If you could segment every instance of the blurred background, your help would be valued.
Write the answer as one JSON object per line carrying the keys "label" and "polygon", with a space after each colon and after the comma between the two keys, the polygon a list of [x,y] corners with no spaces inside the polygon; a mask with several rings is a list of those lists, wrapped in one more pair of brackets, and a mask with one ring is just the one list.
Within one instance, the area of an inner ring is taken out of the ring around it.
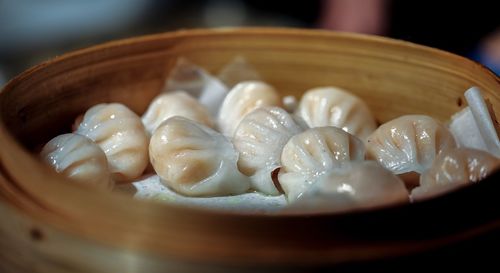
{"label": "blurred background", "polygon": [[292,1],[194,0],[188,1],[162,0],[0,0],[0,87],[17,74],[35,64],[72,50],[116,39],[140,35],[190,28],[233,26],[276,26],[325,29],[382,35],[443,49],[479,61],[498,74],[500,73],[500,13],[495,1],[444,1],[408,0],[404,1],[386,0],[354,0]]}

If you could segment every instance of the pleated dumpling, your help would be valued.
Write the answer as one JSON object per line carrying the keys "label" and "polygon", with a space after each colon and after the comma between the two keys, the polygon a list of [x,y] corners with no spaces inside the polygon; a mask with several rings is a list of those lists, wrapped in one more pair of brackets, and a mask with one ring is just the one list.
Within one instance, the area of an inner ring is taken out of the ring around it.
{"label": "pleated dumpling", "polygon": [[87,137],[76,134],[64,134],[56,137],[49,141],[43,148],[40,154],[43,161],[53,168],[56,172],[60,173],[74,181],[101,189],[106,190],[111,190],[114,184],[108,166],[106,156],[99,146]]}
{"label": "pleated dumpling", "polygon": [[421,173],[430,167],[435,157],[441,152],[456,147],[455,141],[449,130],[434,119],[428,116],[422,115],[405,115],[390,121],[382,125],[372,134],[367,139],[366,145],[368,158],[375,159],[386,168],[397,174],[412,172]]}
{"label": "pleated dumpling", "polygon": [[229,137],[233,137],[235,131],[240,122],[244,117],[247,114],[257,108],[267,106],[279,106],[281,103],[280,98],[276,90],[271,86],[263,82],[257,81],[245,81],[247,82],[242,82],[233,87],[225,98],[219,111],[217,123],[218,122],[219,131],[224,135]]}
{"label": "pleated dumpling", "polygon": [[118,103],[112,103],[108,104],[99,104],[89,109],[85,114],[82,121],[75,132],[91,139],[100,146],[106,155],[113,179],[118,182],[121,181],[129,181],[138,177],[142,174],[148,163],[148,137],[144,127],[139,116],[123,105]]}
{"label": "pleated dumpling", "polygon": [[439,194],[451,189],[482,180],[494,171],[500,168],[500,159],[484,151],[468,148],[455,148],[443,152],[437,156],[431,167],[420,176],[420,186],[412,190],[412,199],[417,200]]}
{"label": "pleated dumpling", "polygon": [[160,124],[167,119],[174,116],[181,116],[197,122],[209,127],[214,127],[214,123],[211,116],[210,112],[193,97],[182,91],[163,93],[157,96],[150,104],[147,110],[142,117],[143,123],[148,133],[151,135]]}
{"label": "pleated dumpling", "polygon": [[346,164],[341,168],[333,170],[318,178],[317,182],[310,186],[298,200],[289,207],[288,211],[299,213],[348,211],[354,209],[369,208],[401,203],[405,203],[409,202],[409,196],[404,183],[397,176],[374,161],[354,161]]}
{"label": "pleated dumpling", "polygon": [[156,130],[151,138],[149,147],[150,159],[153,167],[164,183],[179,193],[190,196],[218,196],[232,194],[240,194],[246,192],[250,186],[249,178],[239,172],[237,167],[238,153],[230,142],[221,134],[209,128],[182,117],[172,117],[167,120]]}
{"label": "pleated dumpling", "polygon": [[238,162],[239,170],[247,176],[251,176],[252,184],[252,188],[261,192],[271,195],[276,195],[280,194],[273,181],[272,173],[281,166],[281,153],[285,144],[292,136],[301,132],[304,130],[288,112],[278,107],[266,107],[264,108],[259,108],[246,115],[240,123],[234,135],[233,142],[236,149],[240,154]]}
{"label": "pleated dumpling", "polygon": [[342,89],[334,87],[321,87],[309,90],[304,94],[296,111],[296,114],[304,119],[308,126],[313,127],[333,126],[341,128],[347,132],[356,136],[363,140],[374,131],[377,127],[375,119],[368,107],[360,98]]}
{"label": "pleated dumpling", "polygon": [[281,156],[281,163],[283,167],[280,171],[278,179],[281,186],[287,196],[289,202],[293,202],[303,194],[319,177],[332,170],[340,168],[345,164],[351,161],[358,161],[364,159],[365,150],[362,141],[339,128],[331,127],[318,127],[307,130],[290,138],[284,147]]}

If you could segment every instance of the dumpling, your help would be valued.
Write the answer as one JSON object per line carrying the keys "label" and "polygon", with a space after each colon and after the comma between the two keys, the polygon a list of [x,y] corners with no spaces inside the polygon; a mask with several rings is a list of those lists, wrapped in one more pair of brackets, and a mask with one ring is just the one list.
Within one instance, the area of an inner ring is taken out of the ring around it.
{"label": "dumpling", "polygon": [[239,172],[237,167],[238,153],[230,142],[221,134],[209,128],[182,117],[172,117],[164,122],[154,133],[150,141],[149,150],[151,163],[157,173],[167,185],[182,194],[190,196],[216,196],[232,194],[240,194],[246,192],[250,186],[249,178]]}
{"label": "dumpling", "polygon": [[224,100],[218,114],[218,124],[219,130],[224,136],[233,137],[235,131],[240,122],[246,114],[257,108],[267,106],[278,106],[281,104],[279,95],[274,88],[264,82],[256,81],[246,81],[238,84],[230,91]]}
{"label": "dumpling", "polygon": [[118,182],[121,181],[129,181],[138,177],[142,174],[148,163],[148,137],[140,118],[133,112],[124,105],[117,103],[112,103],[108,104],[99,104],[89,109],[85,114],[83,119],[75,133],[83,135],[91,139],[100,146],[106,155],[113,179]]}
{"label": "dumpling", "polygon": [[456,147],[455,141],[449,130],[434,119],[428,116],[422,115],[405,115],[390,121],[382,125],[372,134],[367,139],[366,145],[368,158],[376,160],[386,168],[397,174],[412,172],[421,173],[430,167],[436,155],[443,151]]}
{"label": "dumpling", "polygon": [[217,78],[221,80],[227,87],[232,88],[237,84],[243,81],[256,81],[261,80],[261,77],[254,67],[248,62],[247,62],[246,58],[240,55],[235,57],[222,68],[217,75]]}
{"label": "dumpling", "polygon": [[236,149],[240,154],[238,165],[239,170],[244,174],[251,177],[252,183],[252,188],[264,193],[271,195],[279,195],[280,193],[274,184],[272,177],[272,173],[281,166],[281,153],[286,143],[292,136],[301,132],[304,130],[286,111],[278,107],[266,107],[264,108],[259,108],[246,115],[240,123],[234,135],[233,142]]}
{"label": "dumpling", "polygon": [[77,134],[64,134],[56,137],[49,141],[43,148],[40,154],[43,161],[53,168],[56,172],[60,173],[76,182],[93,186],[100,189],[109,190],[113,188],[114,183],[111,177],[106,157],[104,153],[98,145],[88,138]]}
{"label": "dumpling", "polygon": [[341,168],[333,170],[318,178],[317,182],[310,186],[296,202],[291,204],[287,210],[294,213],[329,212],[345,211],[356,209],[377,207],[386,205],[409,202],[409,196],[403,181],[375,161],[354,161],[346,164]]}
{"label": "dumpling", "polygon": [[342,89],[335,87],[321,87],[309,90],[304,94],[296,111],[296,114],[304,119],[308,126],[313,127],[333,126],[341,128],[347,132],[365,140],[377,127],[375,119],[368,107],[360,98]]}
{"label": "dumpling", "polygon": [[170,92],[182,90],[195,98],[214,116],[216,116],[223,101],[228,92],[228,88],[218,78],[211,75],[202,68],[184,58],[179,58],[170,73],[163,88],[163,92]]}
{"label": "dumpling", "polygon": [[358,161],[364,159],[365,151],[364,146],[361,140],[339,128],[331,127],[318,127],[307,130],[290,138],[284,147],[281,156],[281,162],[283,167],[280,171],[278,179],[289,201],[292,202],[299,198],[305,190],[316,181],[319,176],[323,175],[329,171],[340,168],[345,164],[351,161]]}
{"label": "dumpling", "polygon": [[287,95],[289,96],[284,96],[282,100],[283,107],[286,111],[290,113],[294,113],[298,107],[298,102],[296,97],[292,95]]}
{"label": "dumpling", "polygon": [[420,186],[414,189],[411,194],[413,200],[417,200],[436,195],[451,189],[456,188],[474,182],[478,182],[500,167],[500,160],[487,152],[469,148],[457,148],[442,152],[437,156],[431,167],[420,176]]}
{"label": "dumpling", "polygon": [[178,92],[164,93],[156,97],[151,103],[149,107],[142,117],[142,121],[145,127],[147,132],[151,135],[156,128],[164,121],[169,118],[175,116],[182,116],[189,119],[209,127],[213,127],[214,123],[209,111],[194,98],[182,91]]}

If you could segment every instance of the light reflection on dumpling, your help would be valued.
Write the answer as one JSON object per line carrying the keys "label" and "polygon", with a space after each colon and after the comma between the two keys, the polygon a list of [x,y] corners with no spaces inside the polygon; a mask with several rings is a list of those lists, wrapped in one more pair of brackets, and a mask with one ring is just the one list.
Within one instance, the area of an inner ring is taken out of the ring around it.
{"label": "light reflection on dumpling", "polygon": [[180,91],[179,92],[163,93],[157,96],[151,103],[149,107],[142,117],[142,121],[144,124],[147,131],[151,135],[160,124],[167,119],[174,116],[181,116],[197,122],[209,127],[214,127],[214,123],[211,116],[210,112],[194,98],[189,95],[186,92]]}
{"label": "light reflection on dumpling", "polygon": [[117,103],[111,103],[109,104],[99,104],[91,108],[86,112],[82,121],[78,127],[75,133],[83,135],[91,139],[100,146],[106,155],[113,179],[118,182],[121,181],[129,181],[139,177],[142,174],[148,163],[148,137],[140,118],[133,112],[124,105]]}
{"label": "light reflection on dumpling", "polygon": [[49,141],[43,148],[40,154],[43,161],[53,168],[56,172],[60,173],[74,181],[101,189],[108,190],[112,189],[114,183],[111,178],[111,174],[108,168],[106,156],[99,146],[87,137],[75,134],[64,134],[56,137]]}
{"label": "light reflection on dumpling", "polygon": [[224,100],[218,114],[218,120],[217,120],[219,129],[222,134],[229,137],[233,137],[235,130],[245,115],[260,107],[269,106],[279,106],[281,103],[280,98],[276,90],[271,86],[263,82],[257,81],[245,81],[247,82],[242,82],[233,87]]}
{"label": "light reflection on dumpling", "polygon": [[281,162],[283,167],[279,174],[279,181],[290,203],[295,200],[322,175],[331,170],[341,168],[346,162],[364,160],[364,146],[361,140],[339,128],[333,127],[318,127],[310,129],[292,137],[286,144],[281,155]]}
{"label": "light reflection on dumpling", "polygon": [[182,117],[173,117],[168,119],[157,128],[150,140],[149,150],[151,163],[157,173],[167,185],[182,194],[190,196],[218,196],[244,193],[250,188],[250,179],[239,172],[237,166],[238,154],[231,143],[221,134],[209,128]]}
{"label": "light reflection on dumpling", "polygon": [[449,130],[434,119],[428,116],[422,115],[405,115],[390,121],[382,125],[368,137],[366,144],[368,158],[376,160],[386,168],[397,174],[412,172],[421,173],[430,167],[436,156],[441,152],[456,147],[455,141]]}
{"label": "light reflection on dumpling", "polygon": [[319,177],[317,181],[306,190],[297,201],[291,204],[287,211],[295,213],[310,213],[346,211],[356,209],[376,207],[409,202],[408,192],[403,182],[396,176],[375,161],[355,161],[345,164],[340,168],[330,171],[324,175]]}
{"label": "light reflection on dumpling", "polygon": [[500,167],[500,159],[486,152],[469,148],[457,148],[442,152],[437,156],[431,167],[420,176],[420,186],[412,190],[412,199],[417,200],[433,196],[470,183],[477,182],[481,180]]}
{"label": "light reflection on dumpling", "polygon": [[304,94],[296,111],[296,114],[304,119],[308,126],[313,127],[332,126],[344,129],[345,131],[358,137],[363,140],[375,130],[377,126],[374,117],[366,104],[361,99],[350,93],[342,89],[335,87],[322,87],[309,90]]}
{"label": "light reflection on dumpling", "polygon": [[276,195],[280,194],[273,182],[272,175],[273,171],[281,166],[281,153],[287,141],[294,135],[303,131],[305,129],[299,125],[289,113],[278,107],[268,107],[264,108],[259,108],[246,115],[239,125],[234,135],[233,142],[236,148],[240,153],[238,164],[240,171],[246,175],[251,176],[252,184],[252,188],[264,193],[271,195]]}

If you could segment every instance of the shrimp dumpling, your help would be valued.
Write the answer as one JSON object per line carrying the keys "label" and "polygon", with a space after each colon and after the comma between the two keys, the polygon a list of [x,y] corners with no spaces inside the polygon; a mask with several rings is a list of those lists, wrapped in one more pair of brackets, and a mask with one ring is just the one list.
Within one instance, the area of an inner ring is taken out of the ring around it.
{"label": "shrimp dumpling", "polygon": [[247,114],[257,108],[267,106],[279,106],[281,103],[280,98],[276,90],[272,86],[260,81],[246,81],[240,83],[233,87],[225,98],[219,111],[218,118],[218,123],[219,131],[224,135],[228,137],[233,137],[235,131],[240,122],[244,117]]}
{"label": "shrimp dumpling", "polygon": [[173,117],[168,119],[156,130],[151,138],[149,147],[150,159],[153,167],[164,183],[179,193],[189,196],[217,196],[244,193],[250,188],[249,178],[239,172],[237,167],[238,153],[230,142],[221,134],[209,128],[182,117]]}
{"label": "shrimp dumpling", "polygon": [[103,150],[106,155],[113,179],[118,182],[132,180],[140,176],[145,169],[148,163],[148,137],[140,118],[133,112],[124,105],[117,103],[112,103],[108,104],[99,104],[90,108],[85,114],[82,121],[78,127],[75,133],[83,135],[93,140]]}
{"label": "shrimp dumpling", "polygon": [[252,184],[252,188],[269,195],[279,195],[280,193],[274,184],[272,177],[272,173],[281,166],[281,153],[286,143],[292,136],[301,132],[304,130],[294,119],[288,112],[278,107],[266,107],[264,108],[259,108],[246,115],[240,123],[234,135],[233,142],[236,149],[240,154],[238,165],[239,170],[247,176],[251,176]]}
{"label": "shrimp dumpling", "polygon": [[347,132],[356,136],[363,140],[374,131],[377,127],[375,119],[367,105],[358,97],[342,89],[334,87],[321,87],[309,90],[304,94],[296,111],[296,114],[304,119],[308,126],[313,127],[333,126],[341,128]]}
{"label": "shrimp dumpling", "polygon": [[482,180],[484,178],[500,167],[500,159],[486,152],[470,148],[455,148],[441,153],[436,158],[431,167],[420,176],[420,186],[414,189],[411,194],[413,200],[417,200],[436,195],[451,189]]}
{"label": "shrimp dumpling", "polygon": [[56,172],[60,173],[74,181],[101,189],[106,190],[111,190],[114,184],[108,166],[106,156],[99,146],[87,137],[76,134],[64,134],[56,137],[49,141],[43,148],[40,154],[43,161],[53,168]]}
{"label": "shrimp dumpling", "polygon": [[182,90],[193,97],[210,112],[212,116],[216,116],[223,101],[228,92],[228,88],[218,78],[213,76],[204,69],[182,57],[177,60],[177,62],[170,72],[163,88],[163,92],[168,92]]}
{"label": "shrimp dumpling", "polygon": [[288,210],[292,212],[333,212],[375,207],[393,204],[409,202],[409,196],[405,186],[402,180],[376,162],[374,161],[354,161],[346,164],[341,168],[329,172],[323,176],[319,177],[317,182],[312,185],[304,193],[295,203],[291,204]]}
{"label": "shrimp dumpling", "polygon": [[174,116],[182,116],[189,119],[209,127],[213,127],[214,125],[210,112],[193,97],[182,91],[178,92],[173,92],[160,94],[153,100],[147,110],[142,117],[142,121],[148,133],[151,135],[160,124],[167,119]]}
{"label": "shrimp dumpling", "polygon": [[278,179],[281,186],[287,196],[289,202],[292,202],[299,198],[310,186],[316,182],[319,177],[330,171],[341,168],[345,164],[351,161],[359,161],[364,159],[365,149],[361,140],[339,128],[330,126],[328,127],[318,127],[307,130],[290,138],[284,147],[281,156],[281,162],[283,167],[280,171]]}
{"label": "shrimp dumpling", "polygon": [[396,174],[401,174],[411,172],[421,173],[431,166],[435,157],[441,152],[456,147],[455,141],[449,130],[434,119],[428,116],[422,115],[405,115],[390,121],[382,125],[368,137],[366,144],[368,158],[377,160],[383,166]]}

